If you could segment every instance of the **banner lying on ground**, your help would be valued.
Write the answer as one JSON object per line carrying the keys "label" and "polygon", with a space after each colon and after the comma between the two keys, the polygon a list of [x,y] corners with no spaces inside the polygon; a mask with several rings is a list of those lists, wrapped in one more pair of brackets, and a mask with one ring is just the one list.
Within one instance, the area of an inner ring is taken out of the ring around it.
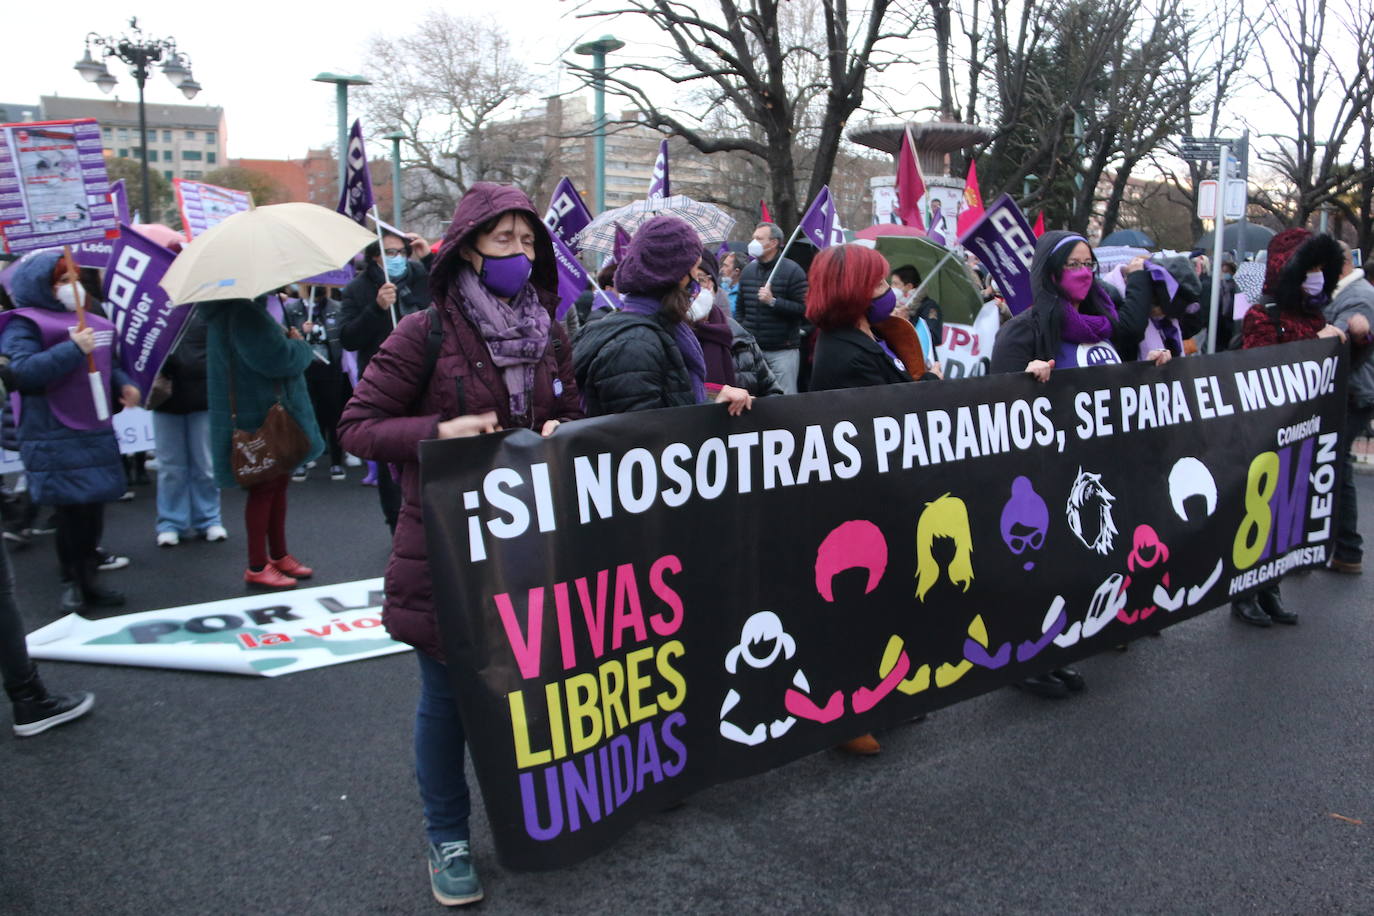
{"label": "banner lying on ground", "polygon": [[37,659],[179,669],[272,677],[410,650],[409,646],[391,640],[381,625],[382,578],[262,595],[257,595],[94,620],[75,615],[63,617],[27,636],[30,654]]}
{"label": "banner lying on ground", "polygon": [[117,236],[114,203],[109,199],[110,187],[104,160],[100,128],[94,118],[0,125],[0,228],[6,250],[16,254],[48,247],[100,241]]}
{"label": "banner lying on ground", "polygon": [[704,786],[764,771],[850,738],[1074,661],[1202,612],[1286,572],[1325,561],[1335,507],[1346,368],[1335,342],[1313,341],[1216,356],[1059,371],[1043,386],[1024,374],[972,378],[956,384],[897,385],[759,400],[748,415],[731,419],[719,405],[656,411],[570,423],[546,440],[526,430],[421,444],[426,530],[450,668],[500,856],[513,868],[571,864],[605,846],[635,821]]}

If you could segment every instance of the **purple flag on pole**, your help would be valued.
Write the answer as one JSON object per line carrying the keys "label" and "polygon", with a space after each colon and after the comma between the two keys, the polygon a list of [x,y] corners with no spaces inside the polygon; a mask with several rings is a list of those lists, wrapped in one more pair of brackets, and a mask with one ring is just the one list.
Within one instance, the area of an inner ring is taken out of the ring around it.
{"label": "purple flag on pole", "polygon": [[666,197],[671,196],[670,189],[668,141],[666,138],[661,141],[659,149],[647,195],[650,199],[656,196]]}
{"label": "purple flag on pole", "polygon": [[128,194],[124,179],[119,179],[111,184],[110,196],[113,203],[118,221],[121,225],[131,225]]}
{"label": "purple flag on pole", "polygon": [[932,241],[942,246],[947,246],[946,240],[942,232],[936,226],[932,225],[927,234],[927,237]]}
{"label": "purple flag on pole", "polygon": [[574,237],[592,221],[592,215],[572,181],[565,176],[556,187],[544,221],[552,233],[559,238],[570,248],[576,250],[573,241]]}
{"label": "purple flag on pole", "polygon": [[727,254],[731,254],[732,250],[728,242],[722,241],[716,252],[717,262],[721,261]]}
{"label": "purple flag on pole", "polygon": [[554,233],[552,240],[557,264],[559,305],[554,316],[560,321],[592,280],[572,250],[558,235]]}
{"label": "purple flag on pole", "polygon": [[345,179],[337,211],[365,227],[368,213],[375,203],[362,132],[360,120],[355,120],[350,131],[345,164]]}
{"label": "purple flag on pole", "polygon": [[815,247],[822,249],[834,244],[843,244],[845,240],[828,186],[824,186],[803,216],[800,225],[802,231]]}
{"label": "purple flag on pole", "polygon": [[1033,296],[1030,271],[1036,240],[1033,230],[1009,194],[1005,194],[987,208],[982,217],[959,236],[959,244],[974,254],[993,277],[1011,312],[1017,314],[1031,307]]}
{"label": "purple flag on pole", "polygon": [[616,222],[614,226],[613,260],[617,263],[621,262],[628,249],[631,239],[630,235]]}
{"label": "purple flag on pole", "polygon": [[194,306],[173,306],[159,283],[175,257],[172,251],[149,240],[124,224],[109,261],[105,279],[103,295],[116,329],[120,364],[145,397],[150,390],[154,378],[173,349]]}

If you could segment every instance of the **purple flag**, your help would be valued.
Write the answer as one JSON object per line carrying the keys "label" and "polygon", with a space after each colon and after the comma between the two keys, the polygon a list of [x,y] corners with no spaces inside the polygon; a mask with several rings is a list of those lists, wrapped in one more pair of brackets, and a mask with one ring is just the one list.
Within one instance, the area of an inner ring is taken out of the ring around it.
{"label": "purple flag", "polygon": [[350,132],[345,165],[345,179],[337,211],[367,228],[367,215],[375,203],[363,138],[360,120],[355,120]]}
{"label": "purple flag", "polygon": [[834,244],[843,244],[845,240],[834,205],[828,185],[823,187],[802,218],[800,225],[801,230],[817,249],[822,249]]}
{"label": "purple flag", "polygon": [[617,263],[620,263],[628,249],[631,241],[631,236],[616,222],[614,226],[613,260]]}
{"label": "purple flag", "polygon": [[948,244],[941,230],[932,224],[926,236],[932,241],[942,246],[946,246]]}
{"label": "purple flag", "polygon": [[557,264],[559,305],[554,316],[560,321],[591,281],[586,270],[571,249],[558,235],[554,233],[552,240]]}
{"label": "purple flag", "polygon": [[1145,263],[1145,268],[1153,280],[1164,284],[1168,297],[1171,301],[1176,294],[1179,286],[1178,282],[1165,266],[1148,259]]}
{"label": "purple flag", "polygon": [[647,195],[650,199],[656,196],[666,197],[671,196],[670,191],[668,141],[666,138],[661,141],[657,158],[654,165],[654,169]]}
{"label": "purple flag", "polygon": [[987,208],[982,217],[959,236],[959,244],[974,254],[993,277],[1011,312],[1017,314],[1031,307],[1034,300],[1030,272],[1036,240],[1033,230],[1009,194],[1005,194]]}
{"label": "purple flag", "polygon": [[718,248],[716,253],[717,261],[722,261],[727,254],[731,254],[732,250],[728,242],[723,241]]}
{"label": "purple flag", "polygon": [[111,184],[110,197],[114,205],[118,222],[122,225],[131,225],[128,194],[124,179],[118,179]]}
{"label": "purple flag", "polygon": [[121,232],[108,263],[103,294],[115,326],[120,364],[143,394],[150,392],[153,380],[174,348],[194,306],[173,306],[159,283],[175,257],[172,251],[147,239],[125,224],[120,226]]}
{"label": "purple flag", "polygon": [[544,220],[551,232],[560,239],[570,248],[576,250],[573,240],[578,233],[592,221],[592,215],[572,181],[565,176],[556,187]]}

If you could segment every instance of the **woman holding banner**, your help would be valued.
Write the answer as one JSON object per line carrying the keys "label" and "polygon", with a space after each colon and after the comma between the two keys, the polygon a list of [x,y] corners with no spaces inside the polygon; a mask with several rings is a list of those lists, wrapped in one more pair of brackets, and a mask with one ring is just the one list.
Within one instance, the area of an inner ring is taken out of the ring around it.
{"label": "woman holding banner", "polygon": [[551,436],[562,422],[582,417],[566,333],[552,315],[558,303],[556,262],[549,232],[527,197],[517,188],[479,182],[459,201],[430,278],[435,306],[402,319],[368,364],[338,425],[345,449],[359,457],[400,465],[403,499],[387,569],[383,621],[391,637],[416,647],[421,683],[415,730],[416,773],[426,819],[432,895],[442,904],[457,905],[479,901],[484,895],[470,853],[470,797],[464,773],[465,731],[449,678],[434,605],[421,505],[418,444],[424,439],[472,436],[519,426]]}
{"label": "woman holding banner", "polygon": [[[1337,337],[1345,341],[1345,334],[1327,321],[1324,310],[1339,282],[1345,255],[1336,239],[1326,234],[1314,236],[1304,228],[1294,227],[1277,234],[1269,241],[1262,297],[1244,316],[1242,327],[1242,348],[1247,349],[1322,337]],[[1299,614],[1283,606],[1279,580],[1275,579],[1257,591],[1232,603],[1232,614],[1237,620],[1256,627],[1270,627],[1273,623],[1296,625]]]}
{"label": "woman holding banner", "polygon": [[[1141,296],[1131,295],[1121,312],[1105,287],[1095,279],[1096,260],[1086,239],[1074,232],[1058,230],[1045,233],[1037,242],[1031,268],[1033,305],[1002,326],[997,336],[991,360],[990,372],[1024,372],[1045,383],[1054,369],[1123,363],[1120,346],[1133,358],[1152,303],[1148,284]],[[1064,667],[1021,680],[1019,688],[1046,698],[1062,698],[1083,689],[1086,681],[1076,669]],[[1169,362],[1170,350],[1161,348],[1144,355],[1158,366]]]}
{"label": "woman holding banner", "polygon": [[[694,275],[702,260],[703,247],[695,230],[683,220],[663,214],[644,222],[636,233],[615,273],[615,285],[622,298],[623,309],[587,326],[578,339],[574,351],[575,373],[590,416],[705,403],[708,398],[706,357],[686,318],[701,287]],[[713,400],[727,404],[729,413],[736,416],[752,406],[753,395],[734,384],[721,385]]]}
{"label": "woman holding banner", "polygon": [[60,603],[63,613],[80,613],[88,606],[122,607],[124,595],[97,585],[98,547],[103,529],[104,503],[118,500],[125,490],[124,468],[113,429],[111,405],[138,406],[141,395],[114,359],[114,327],[109,321],[84,311],[86,297],[70,259],[51,249],[28,254],[14,269],[10,292],[18,309],[5,313],[0,345],[22,397],[19,424],[20,451],[34,503],[53,506],[57,521],[56,544],[66,586]]}

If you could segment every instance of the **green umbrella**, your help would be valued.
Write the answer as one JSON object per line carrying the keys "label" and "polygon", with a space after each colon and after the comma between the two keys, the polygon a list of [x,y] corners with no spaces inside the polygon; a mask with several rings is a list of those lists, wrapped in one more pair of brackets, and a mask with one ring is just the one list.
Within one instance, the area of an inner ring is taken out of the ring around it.
{"label": "green umbrella", "polygon": [[906,265],[914,266],[926,282],[923,295],[934,299],[942,308],[944,320],[971,325],[983,304],[982,297],[957,255],[944,260],[951,253],[948,249],[924,237],[906,236],[879,236],[875,242],[876,250],[885,256],[893,269]]}

